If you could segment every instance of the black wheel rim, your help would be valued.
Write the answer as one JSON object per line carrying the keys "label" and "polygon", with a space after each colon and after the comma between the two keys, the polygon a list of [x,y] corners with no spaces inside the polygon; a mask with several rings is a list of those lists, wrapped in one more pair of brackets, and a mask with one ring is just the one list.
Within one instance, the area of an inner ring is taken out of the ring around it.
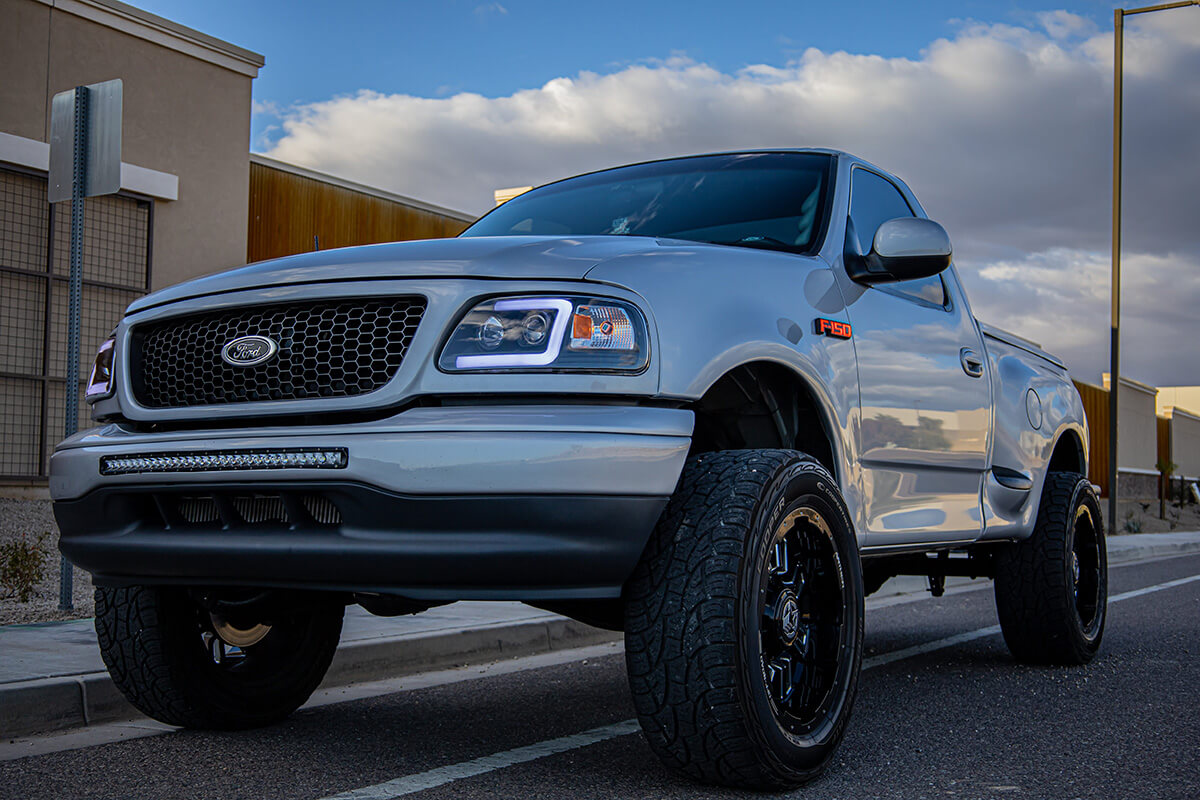
{"label": "black wheel rim", "polygon": [[812,736],[827,721],[838,700],[839,668],[847,634],[844,571],[827,521],[815,508],[801,506],[790,511],[776,529],[763,568],[760,585],[760,641],[763,679],[776,722],[794,736]]}
{"label": "black wheel rim", "polygon": [[1068,573],[1074,596],[1074,604],[1083,635],[1090,640],[1097,635],[1103,615],[1104,567],[1100,544],[1101,533],[1088,506],[1082,503],[1076,510],[1074,522],[1072,550],[1069,556]]}

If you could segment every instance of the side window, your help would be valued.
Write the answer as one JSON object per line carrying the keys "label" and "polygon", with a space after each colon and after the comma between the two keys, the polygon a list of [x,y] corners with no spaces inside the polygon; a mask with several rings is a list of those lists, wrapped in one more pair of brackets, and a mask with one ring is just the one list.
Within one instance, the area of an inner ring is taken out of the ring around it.
{"label": "side window", "polygon": [[[861,253],[869,252],[875,232],[882,223],[893,218],[915,216],[904,197],[894,185],[877,174],[857,167],[852,172],[850,215]],[[941,276],[933,277],[877,286],[881,290],[926,303],[942,306],[947,300]]]}

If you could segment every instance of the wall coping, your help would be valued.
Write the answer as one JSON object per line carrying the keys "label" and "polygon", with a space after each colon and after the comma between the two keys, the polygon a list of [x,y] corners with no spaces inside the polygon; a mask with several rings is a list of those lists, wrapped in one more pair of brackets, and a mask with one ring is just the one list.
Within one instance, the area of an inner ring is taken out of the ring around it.
{"label": "wall coping", "polygon": [[1165,416],[1172,418],[1175,416],[1179,416],[1187,418],[1188,420],[1200,423],[1200,415],[1181,408],[1172,406],[1165,409]]}
{"label": "wall coping", "polygon": [[459,211],[446,208],[370,186],[362,184],[255,153],[250,153],[250,162],[256,164],[371,196],[470,223],[475,221],[478,217]]}
{"label": "wall coping", "polygon": [[[176,175],[122,162],[121,167],[121,189],[145,195],[162,200],[177,200],[179,179]],[[43,142],[0,131],[0,163],[7,163],[44,172],[49,171],[49,143]]]}
{"label": "wall coping", "polygon": [[115,0],[36,0],[43,4],[62,11],[250,77],[255,78],[266,60],[262,55],[156,15]]}
{"label": "wall coping", "polygon": [[[1127,387],[1151,396],[1156,397],[1158,393],[1158,388],[1135,380],[1122,375],[1119,382],[1122,386]],[[1109,373],[1104,373],[1102,376],[1103,383],[1106,390],[1111,386],[1111,377]]]}

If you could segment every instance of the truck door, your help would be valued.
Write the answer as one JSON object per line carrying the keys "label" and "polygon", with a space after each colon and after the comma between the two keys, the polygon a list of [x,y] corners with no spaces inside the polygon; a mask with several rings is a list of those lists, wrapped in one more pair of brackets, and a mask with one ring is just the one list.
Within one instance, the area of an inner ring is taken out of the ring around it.
{"label": "truck door", "polygon": [[[867,545],[880,545],[976,539],[982,532],[981,485],[986,468],[991,401],[988,368],[980,336],[952,267],[938,277],[868,287],[851,282],[847,302],[858,363],[861,411],[859,450]],[[915,214],[902,193],[890,180],[858,165],[851,171],[850,239],[857,237],[860,254],[869,251],[877,227],[888,219]]]}

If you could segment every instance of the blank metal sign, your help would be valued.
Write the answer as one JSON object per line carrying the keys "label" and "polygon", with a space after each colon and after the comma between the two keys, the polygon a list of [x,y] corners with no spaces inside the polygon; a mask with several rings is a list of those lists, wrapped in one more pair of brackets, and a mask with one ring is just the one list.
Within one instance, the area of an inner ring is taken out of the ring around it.
{"label": "blank metal sign", "polygon": [[[87,197],[116,193],[120,190],[121,176],[121,124],[123,85],[120,78],[86,86],[88,111],[86,136],[87,154],[82,196]],[[76,93],[74,89],[55,94],[52,104],[49,182],[49,203],[72,199],[76,106],[75,97]]]}

